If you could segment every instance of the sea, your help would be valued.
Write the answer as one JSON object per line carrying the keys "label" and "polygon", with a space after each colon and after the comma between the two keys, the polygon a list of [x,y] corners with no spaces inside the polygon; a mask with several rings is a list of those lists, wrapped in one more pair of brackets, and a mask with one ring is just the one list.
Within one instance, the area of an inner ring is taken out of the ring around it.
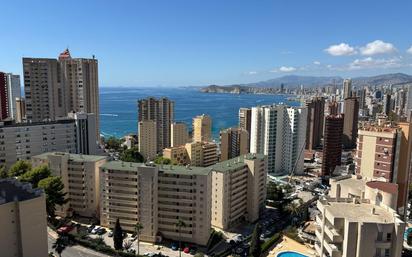
{"label": "sea", "polygon": [[129,134],[137,134],[137,100],[148,97],[167,97],[175,102],[175,121],[181,121],[186,123],[191,131],[192,118],[197,115],[206,114],[212,116],[212,131],[214,139],[218,139],[220,130],[238,125],[238,112],[240,107],[251,107],[276,103],[282,103],[293,106],[297,106],[301,103],[287,100],[290,95],[241,94],[209,93],[204,93],[200,92],[199,88],[172,88],[154,87],[136,88],[114,87],[104,87],[100,89],[100,128],[102,136],[106,138],[112,136],[119,138]]}

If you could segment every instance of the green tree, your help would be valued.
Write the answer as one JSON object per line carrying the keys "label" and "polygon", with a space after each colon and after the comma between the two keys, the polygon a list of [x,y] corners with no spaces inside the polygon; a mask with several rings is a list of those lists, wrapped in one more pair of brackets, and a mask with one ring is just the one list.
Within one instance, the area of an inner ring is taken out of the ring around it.
{"label": "green tree", "polygon": [[140,153],[138,149],[138,147],[133,147],[133,148],[125,150],[120,156],[120,160],[127,162],[133,162],[140,163],[144,162],[144,158]]}
{"label": "green tree", "polygon": [[108,149],[119,150],[120,148],[120,146],[122,142],[122,140],[112,136],[113,137],[109,137],[106,142],[106,146]]}
{"label": "green tree", "polygon": [[60,177],[56,177],[52,176],[43,179],[39,181],[38,186],[40,188],[41,188],[45,191],[46,195],[46,209],[47,213],[50,217],[54,218],[55,216],[56,205],[62,205],[66,203],[67,203],[68,199],[65,199],[66,193],[63,192],[64,186],[64,185]]}
{"label": "green tree", "polygon": [[171,159],[163,157],[164,156],[159,156],[154,159],[154,163],[159,164],[163,164],[167,165],[171,164]]}
{"label": "green tree", "polygon": [[41,180],[51,176],[51,171],[48,165],[43,165],[36,167],[25,173],[19,177],[20,180],[24,182],[28,182],[32,184],[34,189],[38,187],[39,180],[40,182]]}
{"label": "green tree", "polygon": [[29,161],[19,160],[10,167],[9,172],[9,177],[18,177],[24,174],[30,170],[31,170],[32,167],[30,162]]}
{"label": "green tree", "polygon": [[143,230],[143,225],[139,222],[138,221],[135,225],[135,231],[137,238],[137,255],[139,255],[139,251],[140,239],[140,235],[142,228]]}
{"label": "green tree", "polygon": [[251,245],[249,251],[249,256],[255,257],[259,257],[261,254],[261,243],[260,239],[261,231],[261,227],[259,223],[257,223],[254,228],[251,239]]}
{"label": "green tree", "polygon": [[175,224],[176,227],[178,231],[179,235],[179,257],[181,257],[181,249],[182,251],[181,242],[182,244],[181,237],[181,229],[182,227],[186,227],[187,226],[185,222],[182,220],[180,219],[179,218]]}
{"label": "green tree", "polygon": [[0,179],[8,178],[9,176],[5,166],[4,165],[0,165]]}
{"label": "green tree", "polygon": [[113,236],[114,248],[117,250],[121,250],[123,247],[123,231],[121,227],[119,219],[117,218],[115,226],[113,232]]}
{"label": "green tree", "polygon": [[66,246],[66,242],[60,235],[53,244],[52,247],[59,255],[61,257],[62,252],[65,250]]}

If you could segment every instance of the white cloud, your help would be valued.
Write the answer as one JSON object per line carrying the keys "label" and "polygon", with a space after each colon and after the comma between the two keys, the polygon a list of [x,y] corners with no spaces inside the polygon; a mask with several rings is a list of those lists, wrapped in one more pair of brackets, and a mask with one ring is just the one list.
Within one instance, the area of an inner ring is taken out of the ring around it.
{"label": "white cloud", "polygon": [[251,75],[256,75],[257,73],[257,71],[249,71],[248,74]]}
{"label": "white cloud", "polygon": [[315,65],[319,65],[322,64],[318,61],[314,61],[313,64]]}
{"label": "white cloud", "polygon": [[376,40],[374,41],[369,43],[365,46],[360,48],[360,51],[362,55],[366,55],[369,56],[379,54],[383,54],[392,53],[396,51],[396,49],[393,44],[385,42],[381,40]]}
{"label": "white cloud", "polygon": [[330,46],[323,51],[325,51],[331,55],[336,56],[343,56],[356,54],[357,52],[354,47],[351,46],[345,43],[341,43],[339,44]]}
{"label": "white cloud", "polygon": [[357,59],[355,60],[346,67],[347,69],[352,70],[366,69],[373,68],[384,68],[382,69],[391,68],[399,68],[404,66],[405,65],[401,62],[401,58],[378,59],[375,59],[371,57],[367,57],[362,59]]}
{"label": "white cloud", "polygon": [[407,51],[407,53],[412,54],[412,45]]}
{"label": "white cloud", "polygon": [[291,72],[296,71],[296,68],[295,67],[291,67],[283,66],[279,68],[279,71],[284,72]]}

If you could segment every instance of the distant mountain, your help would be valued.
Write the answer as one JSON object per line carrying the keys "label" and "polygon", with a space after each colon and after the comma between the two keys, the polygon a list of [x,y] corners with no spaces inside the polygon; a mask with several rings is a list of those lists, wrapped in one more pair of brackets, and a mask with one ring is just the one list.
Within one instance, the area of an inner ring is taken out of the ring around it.
{"label": "distant mountain", "polygon": [[[202,92],[224,93],[253,93],[274,92],[273,89],[278,88],[283,84],[285,87],[294,88],[298,87],[303,84],[305,88],[314,87],[321,87],[334,84],[341,85],[343,81],[343,78],[338,76],[332,76],[328,77],[324,76],[310,76],[288,75],[283,77],[252,83],[222,86],[214,85],[207,86],[201,89]],[[408,83],[412,83],[412,76],[404,73],[393,73],[367,77],[358,77],[352,78],[352,82],[353,86],[361,86],[366,85],[370,86],[393,85],[400,85]]]}

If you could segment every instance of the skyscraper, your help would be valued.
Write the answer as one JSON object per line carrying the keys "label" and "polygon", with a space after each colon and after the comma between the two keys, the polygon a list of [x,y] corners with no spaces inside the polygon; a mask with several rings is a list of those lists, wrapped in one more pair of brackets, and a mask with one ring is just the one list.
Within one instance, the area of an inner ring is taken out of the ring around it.
{"label": "skyscraper", "polygon": [[9,116],[8,107],[8,102],[9,102],[7,90],[7,78],[5,73],[1,72],[0,73],[0,121],[5,119]]}
{"label": "skyscraper", "polygon": [[174,119],[174,102],[165,97],[157,99],[153,97],[138,100],[138,121],[155,121],[157,128],[156,127],[157,139],[157,152],[161,152],[165,148],[170,147],[171,143],[171,125]]}
{"label": "skyscraper", "polygon": [[22,121],[26,119],[26,107],[25,100],[22,98],[16,98],[16,113],[15,120],[17,123],[21,123]]}
{"label": "skyscraper", "polygon": [[251,108],[240,108],[239,111],[239,127],[245,130],[250,134],[251,130]]}
{"label": "skyscraper", "polygon": [[383,100],[383,112],[387,115],[389,115],[392,110],[391,105],[391,95],[389,94],[385,94]]}
{"label": "skyscraper", "polygon": [[7,73],[7,87],[8,93],[7,91],[9,102],[8,100],[9,117],[13,119],[16,119],[16,99],[21,98],[20,75],[14,75],[10,73]]}
{"label": "skyscraper", "polygon": [[208,142],[212,140],[212,121],[210,116],[208,115],[203,114],[193,118],[193,141],[196,142]]}
{"label": "skyscraper", "polygon": [[241,128],[229,128],[220,132],[220,137],[221,147],[220,145],[221,154],[220,161],[231,159],[248,153],[249,135],[247,131]]}
{"label": "skyscraper", "polygon": [[284,105],[275,105],[271,106],[252,107],[252,117],[250,143],[250,152],[264,154],[268,156],[268,172],[274,175],[284,175],[292,172],[297,173],[303,172],[303,164],[304,156],[302,153],[305,146],[305,141],[307,122],[307,107],[288,107]]}
{"label": "skyscraper", "polygon": [[325,100],[323,97],[315,97],[305,103],[308,111],[307,119],[306,142],[306,149],[311,150],[320,146],[323,133],[324,114],[324,110]]}
{"label": "skyscraper", "polygon": [[352,96],[352,83],[351,79],[345,79],[343,82],[343,99],[345,99]]}
{"label": "skyscraper", "polygon": [[359,103],[357,97],[350,97],[345,99],[344,106],[344,119],[343,140],[343,144],[346,149],[351,149],[356,147],[356,143],[358,127],[359,107]]}
{"label": "skyscraper", "polygon": [[23,58],[24,80],[24,86],[26,101],[27,120],[35,122],[46,120],[54,120],[60,117],[66,117],[68,113],[72,111],[77,112],[94,113],[96,120],[96,133],[99,137],[99,102],[98,79],[98,59],[72,58],[68,49],[66,50],[60,54],[58,59],[38,58]]}
{"label": "skyscraper", "polygon": [[331,115],[338,115],[339,113],[339,105],[335,99],[333,98],[328,104],[328,114]]}
{"label": "skyscraper", "polygon": [[329,115],[325,117],[325,128],[323,149],[322,172],[321,176],[330,176],[335,169],[335,167],[341,164],[342,144],[343,125],[344,119],[341,115]]}

